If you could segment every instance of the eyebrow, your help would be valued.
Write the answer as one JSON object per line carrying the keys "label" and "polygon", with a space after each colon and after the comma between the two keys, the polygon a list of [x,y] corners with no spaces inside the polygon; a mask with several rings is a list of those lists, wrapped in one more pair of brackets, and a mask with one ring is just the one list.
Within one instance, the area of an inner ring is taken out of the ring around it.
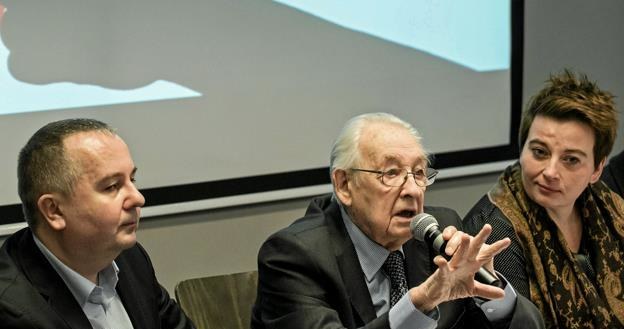
{"label": "eyebrow", "polygon": [[[98,181],[98,184],[102,184],[109,181],[117,178],[122,177],[126,174],[122,172],[118,172],[106,176],[104,177]],[[138,169],[137,167],[134,167],[130,175],[130,177],[134,177]]]}
{"label": "eyebrow", "polygon": [[[588,157],[588,154],[585,152],[579,149],[564,149],[564,153],[572,153],[577,154],[584,157]],[[538,144],[547,148],[548,148],[548,145],[540,140],[538,139],[534,139],[532,140],[528,141],[529,145],[534,144]]]}
{"label": "eyebrow", "polygon": [[[399,156],[391,155],[385,155],[383,158],[383,163],[391,162],[400,163],[401,161],[400,157]],[[422,156],[418,158],[418,164],[426,166],[427,164],[426,157]]]}

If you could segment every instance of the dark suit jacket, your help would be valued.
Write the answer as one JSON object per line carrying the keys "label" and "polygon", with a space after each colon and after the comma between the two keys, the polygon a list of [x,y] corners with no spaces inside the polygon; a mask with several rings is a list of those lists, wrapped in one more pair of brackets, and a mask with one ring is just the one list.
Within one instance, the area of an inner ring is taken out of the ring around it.
{"label": "dark suit jacket", "polygon": [[[26,228],[17,232],[6,240],[0,251],[0,328],[68,329],[91,328],[90,323],[70,291],[35,244],[30,229]],[[121,253],[116,262],[120,269],[117,291],[135,329],[180,328],[194,328],[192,324],[162,286],[157,282],[152,265],[144,249],[139,244]]]}
{"label": "dark suit jacket", "polygon": [[[388,313],[377,318],[354,247],[343,224],[338,204],[326,196],[312,201],[304,217],[271,236],[261,247],[258,257],[259,278],[257,296],[252,315],[252,329],[266,328],[299,329],[324,328],[389,328]],[[487,328],[491,325],[473,299],[469,298],[440,304],[439,328]],[[433,252],[423,243],[411,239],[403,247],[407,262],[407,279],[410,287],[420,284],[434,271]],[[512,328],[541,328],[541,317],[535,307],[526,299],[519,296],[512,319],[494,326],[506,329],[511,321]],[[452,224],[461,227],[461,221],[456,212],[450,209],[428,207],[424,210],[437,218],[442,227]]]}
{"label": "dark suit jacket", "polygon": [[624,152],[620,152],[620,153],[610,159],[608,165],[604,169],[601,178],[609,188],[617,193],[624,198]]}

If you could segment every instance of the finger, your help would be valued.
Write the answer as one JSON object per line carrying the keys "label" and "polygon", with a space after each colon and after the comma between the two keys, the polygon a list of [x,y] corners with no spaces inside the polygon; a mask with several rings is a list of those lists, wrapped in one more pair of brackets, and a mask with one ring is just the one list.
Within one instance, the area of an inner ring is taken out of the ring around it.
{"label": "finger", "polygon": [[476,259],[481,262],[486,262],[493,258],[504,250],[511,244],[511,240],[508,238],[504,238],[490,245],[486,244],[482,247]]}
{"label": "finger", "polygon": [[462,232],[457,232],[462,234],[460,235],[456,234],[460,240],[460,242],[456,249],[455,249],[450,262],[453,267],[457,267],[459,263],[460,264],[466,260],[467,253],[470,243],[471,238],[469,235]]}
{"label": "finger", "polygon": [[482,249],[477,258],[478,261],[490,271],[493,272],[494,270],[493,258],[509,246],[511,242],[510,238],[505,238],[496,242],[491,245],[485,245]]}
{"label": "finger", "polygon": [[509,238],[505,238],[500,240],[499,240],[492,244],[487,246],[484,251],[484,254],[490,257],[493,257],[497,255],[504,250],[511,244],[511,240]]}
{"label": "finger", "polygon": [[463,240],[466,235],[463,231],[458,231],[455,229],[452,235],[447,241],[447,243],[444,251],[447,255],[452,256],[453,256],[462,243]]}
{"label": "finger", "polygon": [[476,259],[478,255],[479,255],[483,245],[489,236],[492,230],[492,228],[489,224],[485,224],[476,236],[472,240],[469,247],[468,254],[472,259]]}
{"label": "finger", "polygon": [[452,226],[448,226],[443,230],[442,235],[445,240],[448,240],[458,231],[456,227]]}
{"label": "finger", "polygon": [[441,256],[437,255],[433,260],[434,264],[437,266],[440,271],[440,274],[442,275],[442,279],[446,277],[450,271],[449,265],[447,260]]}
{"label": "finger", "polygon": [[489,299],[499,299],[504,298],[505,294],[503,289],[493,286],[485,284],[475,281],[474,286],[475,290],[474,291],[476,296]]}

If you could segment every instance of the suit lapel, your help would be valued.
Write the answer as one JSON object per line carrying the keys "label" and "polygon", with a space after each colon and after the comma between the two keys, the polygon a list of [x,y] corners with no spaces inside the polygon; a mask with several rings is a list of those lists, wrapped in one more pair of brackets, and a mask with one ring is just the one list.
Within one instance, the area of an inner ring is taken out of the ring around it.
{"label": "suit lapel", "polygon": [[406,262],[407,266],[406,271],[407,280],[409,288],[415,287],[425,281],[431,274],[433,272],[431,266],[430,250],[424,242],[417,241],[412,239],[403,245],[403,250],[405,254]]}
{"label": "suit lapel", "polygon": [[132,261],[128,255],[128,251],[123,251],[115,261],[120,269],[119,274],[119,280],[116,289],[127,313],[133,325],[134,329],[152,329],[156,328],[156,324],[149,321],[155,317],[145,313],[154,308],[150,305],[146,305],[146,293],[143,289],[143,283],[136,282],[138,276],[133,272]]}
{"label": "suit lapel", "polygon": [[72,328],[90,328],[91,324],[81,308],[76,301],[74,297],[63,284],[63,286],[56,287],[49,300],[49,303],[53,309],[55,309],[68,324]]}
{"label": "suit lapel", "polygon": [[31,282],[32,286],[46,299],[51,309],[55,311],[60,318],[67,323],[70,328],[90,328],[91,325],[78,303],[61,278],[36,246],[30,230],[26,230],[20,238],[19,249],[17,252],[17,261],[27,279]]}
{"label": "suit lapel", "polygon": [[117,293],[118,293],[126,311],[133,325],[134,329],[148,329],[149,327],[145,321],[147,318],[146,314],[143,313],[145,308],[140,306],[141,304],[136,293],[126,293],[134,291],[132,285],[125,279],[122,280],[122,275],[120,271],[120,276],[119,281],[117,287]]}
{"label": "suit lapel", "polygon": [[375,319],[376,316],[368,288],[365,283],[365,278],[358,260],[350,251],[345,249],[343,253],[336,256],[338,264],[349,298],[354,309],[363,321],[363,323],[368,323]]}
{"label": "suit lapel", "polygon": [[331,202],[325,212],[331,237],[334,242],[334,251],[339,270],[353,308],[364,323],[369,323],[375,319],[376,315],[364,276],[352,242],[349,237],[342,220],[339,207],[336,202]]}

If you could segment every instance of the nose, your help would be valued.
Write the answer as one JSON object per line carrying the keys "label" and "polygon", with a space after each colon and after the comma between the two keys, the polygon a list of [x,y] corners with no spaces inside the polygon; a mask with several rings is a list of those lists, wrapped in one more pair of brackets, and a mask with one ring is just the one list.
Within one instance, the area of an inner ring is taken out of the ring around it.
{"label": "nose", "polygon": [[134,208],[141,207],[145,204],[145,200],[144,196],[140,192],[133,183],[129,185],[129,193],[124,203],[124,208],[126,209],[130,209]]}
{"label": "nose", "polygon": [[422,187],[417,184],[416,181],[415,176],[412,174],[408,174],[404,183],[401,188],[401,196],[404,197],[419,197],[423,195],[425,190],[426,190],[426,187]]}
{"label": "nose", "polygon": [[553,180],[558,178],[559,176],[558,162],[554,157],[551,160],[546,162],[542,173],[546,179]]}

